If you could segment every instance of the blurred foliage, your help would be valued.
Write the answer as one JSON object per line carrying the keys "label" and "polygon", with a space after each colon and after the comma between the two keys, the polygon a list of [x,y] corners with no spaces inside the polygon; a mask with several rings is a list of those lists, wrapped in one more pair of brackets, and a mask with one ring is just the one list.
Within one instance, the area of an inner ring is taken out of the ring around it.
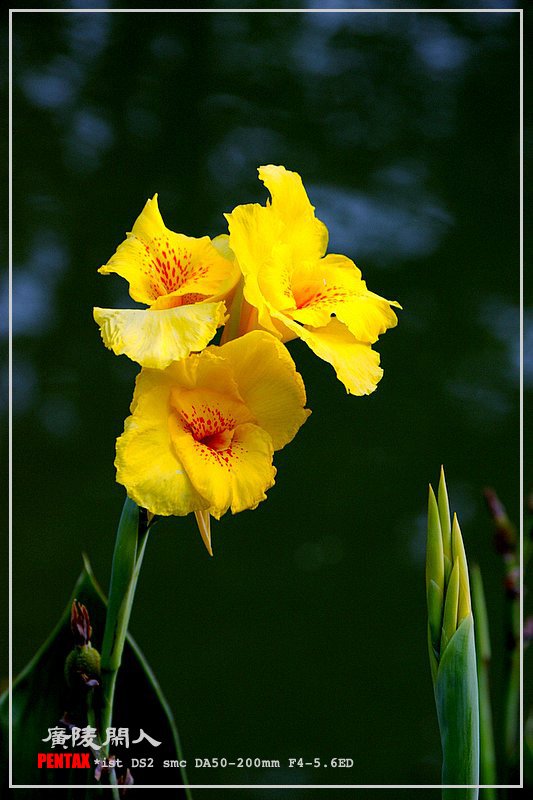
{"label": "blurred foliage", "polygon": [[[258,510],[224,518],[213,530],[215,559],[208,559],[192,518],[165,520],[148,546],[131,625],[176,713],[187,757],[279,757],[281,770],[243,770],[230,777],[241,783],[329,782],[328,771],[287,769],[288,757],[352,757],[355,767],[333,778],[346,783],[437,783],[440,764],[439,741],[426,658],[423,564],[426,478],[445,462],[469,555],[482,569],[491,624],[496,725],[502,716],[503,639],[500,559],[492,549],[481,494],[483,485],[495,486],[513,518],[519,510],[519,157],[518,14],[273,14],[45,14],[14,14],[14,455],[14,670],[22,668],[58,618],[78,569],[80,550],[88,550],[99,580],[106,586],[123,491],[114,482],[114,444],[128,410],[136,366],[104,350],[91,315],[93,305],[132,307],[123,280],[99,276],[95,270],[108,259],[149,196],[157,191],[168,227],[193,235],[218,234],[225,226],[222,214],[238,203],[265,200],[255,167],[277,162],[300,172],[318,215],[330,228],[330,250],[353,257],[371,289],[404,305],[399,325],[378,344],[385,375],[374,396],[347,398],[331,369],[295,342],[289,347],[303,375],[313,415],[292,444],[277,455],[278,481]],[[191,778],[209,783],[228,782],[223,770],[195,770]],[[525,364],[525,388],[532,386],[531,361]],[[533,321],[525,314],[526,341]]]}

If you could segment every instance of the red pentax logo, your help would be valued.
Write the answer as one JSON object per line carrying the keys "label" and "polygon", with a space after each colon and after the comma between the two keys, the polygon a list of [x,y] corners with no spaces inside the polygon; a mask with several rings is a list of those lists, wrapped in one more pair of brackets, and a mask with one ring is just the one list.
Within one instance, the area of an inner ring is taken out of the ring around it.
{"label": "red pentax logo", "polygon": [[38,768],[90,768],[89,753],[38,753]]}

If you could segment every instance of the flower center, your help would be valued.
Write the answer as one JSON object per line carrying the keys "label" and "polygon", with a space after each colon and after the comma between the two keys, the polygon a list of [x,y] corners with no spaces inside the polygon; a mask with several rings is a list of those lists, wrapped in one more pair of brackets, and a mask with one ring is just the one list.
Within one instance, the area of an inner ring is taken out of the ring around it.
{"label": "flower center", "polygon": [[[185,248],[172,246],[169,241],[159,237],[154,237],[150,244],[144,243],[145,255],[143,259],[143,270],[150,280],[150,287],[153,299],[170,294],[190,282],[206,276],[209,267],[193,262],[192,253]],[[193,303],[198,301],[195,293],[181,297],[181,304]]]}
{"label": "flower center", "polygon": [[233,429],[228,429],[207,436],[200,440],[202,444],[217,452],[226,450],[230,448],[233,437],[234,431]]}
{"label": "flower center", "polygon": [[231,448],[236,421],[230,414],[226,414],[218,408],[204,404],[192,404],[186,411],[183,407],[180,411],[182,419],[190,430],[195,441],[218,452]]}
{"label": "flower center", "polygon": [[[239,446],[235,443],[241,426],[255,419],[245,404],[238,398],[224,392],[201,387],[187,389],[175,387],[171,390],[170,405],[172,411],[170,426],[178,457],[182,451],[187,452],[192,448],[199,463],[203,462],[207,465],[217,465],[225,470],[231,470],[239,457]],[[219,388],[229,388],[223,386],[226,376],[222,373],[218,373]]]}

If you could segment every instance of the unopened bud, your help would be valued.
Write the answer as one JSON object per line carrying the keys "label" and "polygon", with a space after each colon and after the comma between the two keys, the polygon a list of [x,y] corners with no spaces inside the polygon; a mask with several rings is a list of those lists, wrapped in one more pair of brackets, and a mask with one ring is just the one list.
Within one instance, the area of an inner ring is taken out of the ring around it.
{"label": "unopened bud", "polygon": [[114,755],[111,754],[110,753],[104,764],[100,759],[95,769],[95,780],[99,782],[103,773],[111,773],[115,768],[116,759]]}
{"label": "unopened bud", "polygon": [[508,517],[505,508],[499,499],[495,491],[489,487],[484,490],[484,495],[489,512],[493,520],[495,528],[494,544],[497,551],[502,555],[515,552],[517,540],[516,529]]}
{"label": "unopened bud", "polygon": [[90,644],[92,629],[90,622],[89,615],[86,607],[75,599],[72,604],[71,613],[71,629],[76,645],[83,645]]}
{"label": "unopened bud", "polygon": [[525,621],[523,630],[524,646],[530,644],[533,639],[533,616],[529,616]]}
{"label": "unopened bud", "polygon": [[98,651],[90,645],[77,646],[68,654],[65,664],[65,676],[67,683],[71,689],[90,688],[100,685],[100,655]]}
{"label": "unopened bud", "polygon": [[64,670],[66,682],[73,691],[91,688],[100,685],[100,653],[91,646],[90,640],[92,633],[92,629],[87,608],[74,599],[71,610],[71,629],[75,644],[74,648],[66,658]]}
{"label": "unopened bud", "polygon": [[129,768],[127,768],[125,773],[118,777],[117,784],[121,787],[119,790],[119,795],[124,796],[126,792],[128,787],[134,784],[134,780]]}
{"label": "unopened bud", "polygon": [[513,599],[520,596],[520,567],[516,567],[509,570],[505,577],[504,582],[505,591],[510,599]]}

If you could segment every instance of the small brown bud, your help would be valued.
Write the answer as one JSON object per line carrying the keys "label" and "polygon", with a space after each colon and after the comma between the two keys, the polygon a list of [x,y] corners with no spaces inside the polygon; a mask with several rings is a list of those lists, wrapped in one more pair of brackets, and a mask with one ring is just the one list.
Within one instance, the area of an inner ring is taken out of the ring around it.
{"label": "small brown bud", "polygon": [[526,497],[526,503],[529,514],[533,514],[533,486],[531,486],[528,491]]}
{"label": "small brown bud", "polygon": [[89,615],[86,607],[75,599],[72,604],[71,613],[71,629],[76,645],[85,645],[90,644],[92,629],[90,622]]}
{"label": "small brown bud", "polygon": [[484,494],[485,500],[495,528],[494,545],[497,552],[503,555],[515,552],[517,543],[516,529],[508,517],[505,508],[492,488],[484,488]]}
{"label": "small brown bud", "polygon": [[506,592],[510,599],[514,599],[520,595],[520,571],[519,567],[515,567],[509,571],[505,577],[504,582],[504,587]]}
{"label": "small brown bud", "polygon": [[91,646],[90,640],[92,633],[92,628],[87,608],[75,599],[72,604],[71,613],[71,629],[75,644],[74,648],[66,658],[64,671],[66,680],[70,688],[75,691],[81,689],[92,688],[99,685],[100,677],[100,653]]}
{"label": "small brown bud", "polygon": [[116,759],[114,755],[109,754],[104,765],[100,759],[95,769],[95,780],[99,782],[103,773],[111,773],[115,768]]}
{"label": "small brown bud", "polygon": [[119,794],[124,797],[128,787],[134,784],[134,780],[129,768],[127,768],[125,773],[119,776],[117,780],[117,784],[122,787],[119,790]]}

